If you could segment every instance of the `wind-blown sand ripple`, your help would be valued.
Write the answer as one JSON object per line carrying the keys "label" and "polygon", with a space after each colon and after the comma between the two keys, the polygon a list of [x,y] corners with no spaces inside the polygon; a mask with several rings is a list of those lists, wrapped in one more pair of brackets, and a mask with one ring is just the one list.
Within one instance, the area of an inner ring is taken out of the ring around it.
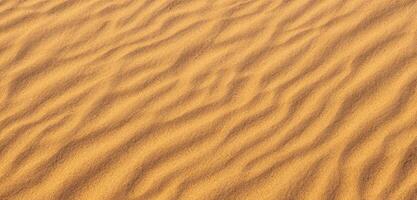
{"label": "wind-blown sand ripple", "polygon": [[136,199],[140,200],[163,199],[227,200],[232,199],[353,199],[417,199],[417,2],[413,0],[345,1],[287,0],[184,0],[102,1],[2,0],[0,4],[0,199],[33,200]]}

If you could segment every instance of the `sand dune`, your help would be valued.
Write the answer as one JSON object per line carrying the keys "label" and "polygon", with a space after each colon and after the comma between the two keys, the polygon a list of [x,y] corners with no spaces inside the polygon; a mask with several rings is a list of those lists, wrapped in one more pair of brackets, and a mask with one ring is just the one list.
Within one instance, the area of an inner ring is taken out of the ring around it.
{"label": "sand dune", "polygon": [[125,200],[149,200],[153,199],[182,200],[262,200],[273,199],[414,200],[417,194],[417,0],[322,0],[130,0],[116,1],[96,0],[90,1],[68,0],[1,0],[0,5],[0,200]]}

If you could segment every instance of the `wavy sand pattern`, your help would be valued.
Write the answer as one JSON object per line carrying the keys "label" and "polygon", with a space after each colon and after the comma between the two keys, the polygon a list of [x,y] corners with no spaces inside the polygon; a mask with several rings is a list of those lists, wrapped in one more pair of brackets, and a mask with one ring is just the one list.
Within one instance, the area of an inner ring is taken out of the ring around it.
{"label": "wavy sand pattern", "polygon": [[154,199],[189,200],[338,199],[358,200],[363,199],[417,199],[417,0],[411,0],[198,0],[124,0],[120,1],[98,0],[1,0],[0,5],[0,200],[125,200],[150,200]]}

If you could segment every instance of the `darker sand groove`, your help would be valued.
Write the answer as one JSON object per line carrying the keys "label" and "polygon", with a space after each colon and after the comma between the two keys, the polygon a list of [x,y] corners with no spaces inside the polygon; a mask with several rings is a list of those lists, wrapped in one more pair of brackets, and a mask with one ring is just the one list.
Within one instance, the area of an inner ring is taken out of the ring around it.
{"label": "darker sand groove", "polygon": [[359,181],[358,186],[358,190],[361,195],[361,196],[365,196],[366,192],[370,188],[375,184],[377,180],[377,176],[379,171],[382,170],[383,164],[386,158],[386,150],[383,146],[382,149],[377,153],[370,158],[369,158],[367,163],[365,164],[364,168],[361,172]]}
{"label": "darker sand groove", "polygon": [[59,3],[55,6],[48,10],[48,14],[55,14],[55,13],[64,11],[66,9],[70,8],[74,6],[79,2],[81,1],[65,1],[67,2]]}
{"label": "darker sand groove", "polygon": [[304,53],[308,52],[311,48],[313,43],[311,42],[301,48],[300,48],[298,52],[294,53],[279,66],[278,66],[269,73],[265,74],[266,75],[262,77],[261,84],[263,87],[267,87],[273,80],[277,79],[281,76],[286,74],[297,61],[301,58]]}

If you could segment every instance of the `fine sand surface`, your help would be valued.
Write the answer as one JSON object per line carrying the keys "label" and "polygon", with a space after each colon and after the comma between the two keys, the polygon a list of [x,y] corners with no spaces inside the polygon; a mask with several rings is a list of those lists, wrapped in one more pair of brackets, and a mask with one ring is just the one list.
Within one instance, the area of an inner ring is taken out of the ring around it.
{"label": "fine sand surface", "polygon": [[417,0],[112,0],[0,0],[0,200],[291,200],[417,200]]}

